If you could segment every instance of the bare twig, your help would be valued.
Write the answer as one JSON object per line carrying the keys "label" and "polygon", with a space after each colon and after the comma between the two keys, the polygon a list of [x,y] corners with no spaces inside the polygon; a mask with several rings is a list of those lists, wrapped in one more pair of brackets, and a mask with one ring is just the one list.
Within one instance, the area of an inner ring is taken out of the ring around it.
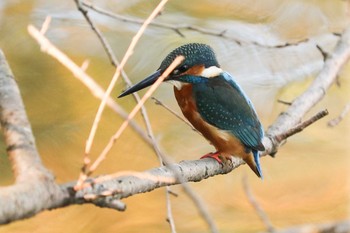
{"label": "bare twig", "polygon": [[182,186],[184,191],[190,198],[194,203],[198,210],[200,215],[204,220],[206,222],[212,233],[217,233],[219,232],[217,227],[213,219],[209,214],[209,212],[206,207],[206,206],[203,201],[197,193],[195,193],[192,189],[186,188],[188,184],[183,182],[185,181],[183,179],[182,177],[182,184],[186,184]]}
{"label": "bare twig", "polygon": [[320,45],[316,45],[317,48],[320,52],[323,58],[324,63],[329,55],[328,53],[324,51],[322,47]]}
{"label": "bare twig", "polygon": [[[151,125],[148,116],[146,109],[143,104],[141,108],[141,113],[143,117],[150,140],[151,138],[153,148],[159,160],[162,165],[164,164],[164,160],[168,161],[167,163],[169,164],[169,159],[166,159],[165,155],[161,152],[157,143],[155,139]],[[119,65],[119,63],[116,59],[111,49],[107,41],[103,36],[96,26],[92,24],[93,22],[86,12],[82,9],[82,12],[87,20],[91,27],[96,33],[101,42],[106,49],[108,53],[112,54],[112,56],[108,56],[112,59],[112,64]],[[205,221],[211,220],[209,213],[204,207],[205,205],[203,201],[199,200],[197,195],[189,195],[189,196],[199,210],[202,216],[206,216]],[[170,198],[168,198],[168,194],[170,191],[170,187],[167,187],[166,191],[167,209],[168,221],[173,232],[175,229],[174,221],[171,212]],[[185,192],[190,194],[194,192],[191,187],[187,184],[182,184],[183,188]],[[125,82],[131,87],[131,82],[124,71],[122,69],[122,76]],[[214,229],[214,233],[216,228],[216,227],[213,221],[207,222],[211,229]],[[133,95],[138,104],[140,102],[140,98],[136,91]],[[84,164],[88,164],[89,160],[85,159]],[[82,169],[86,169],[85,165]]]}
{"label": "bare twig", "polygon": [[[170,158],[166,157],[162,157],[164,164],[168,166],[166,167],[174,174],[176,182],[177,182],[182,185],[181,186],[184,192],[191,200],[197,209],[200,215],[208,226],[211,232],[214,233],[218,233],[218,229],[213,218],[211,216],[207,208],[205,203],[201,198],[191,187],[184,178],[182,172],[183,172],[182,168],[180,173],[173,165],[175,165],[175,164]],[[173,184],[174,183],[169,183],[169,185]],[[167,191],[170,192],[170,190]]]}
{"label": "bare twig", "polygon": [[268,216],[258,202],[254,196],[249,185],[248,180],[246,175],[244,175],[242,179],[243,188],[248,199],[250,204],[252,205],[256,212],[259,217],[266,227],[267,231],[271,233],[275,232],[275,229],[270,220]]}
{"label": "bare twig", "polygon": [[198,132],[200,135],[200,132],[194,128],[190,122],[181,116],[176,112],[170,108],[170,107],[166,105],[158,99],[154,97],[152,97],[150,98],[156,102],[154,103],[163,107],[172,114],[176,117],[182,121],[187,125],[194,131]]}
{"label": "bare twig", "polygon": [[167,219],[166,219],[170,226],[171,231],[172,233],[176,233],[176,231],[174,219],[172,213],[172,211],[170,199],[170,187],[168,186],[166,186],[166,198],[167,202],[166,200],[167,214]]}
{"label": "bare twig", "polygon": [[329,127],[334,127],[338,125],[345,117],[350,111],[350,103],[348,103],[344,108],[340,115],[337,117],[329,121],[327,124]]}
{"label": "bare twig", "polygon": [[[151,22],[150,25],[155,27],[172,30],[180,36],[185,37],[181,30],[185,29],[199,32],[203,34],[212,35],[214,36],[225,37],[225,32],[227,31],[219,31],[211,30],[195,26],[184,24],[176,26],[172,24],[163,23],[157,22]],[[84,1],[83,0],[82,4],[87,7],[95,11],[96,12],[121,21],[136,24],[142,24],[143,22],[141,19],[130,17],[119,15],[101,8],[96,6],[91,3]],[[240,44],[241,42],[237,40],[237,44],[238,43]],[[237,39],[234,38],[230,38],[235,40]]]}
{"label": "bare twig", "polygon": [[51,22],[51,17],[49,16],[48,15],[45,19],[44,23],[42,25],[40,32],[43,36],[47,31]]}
{"label": "bare twig", "polygon": [[290,102],[278,99],[277,102],[282,104],[290,106],[292,103]]}
{"label": "bare twig", "polygon": [[326,110],[322,110],[307,120],[299,124],[298,124],[294,127],[282,133],[282,134],[277,135],[276,134],[274,138],[279,142],[295,134],[300,132],[307,127],[320,119],[328,115],[328,111]]}
{"label": "bare twig", "polygon": [[88,138],[86,144],[85,153],[87,156],[90,152],[96,131],[102,115],[104,109],[109,96],[112,91],[119,76],[121,72],[121,71],[131,55],[132,55],[134,49],[136,45],[146,28],[149,24],[158,14],[162,9],[166,3],[168,1],[166,0],[162,0],[145,21],[137,33],[133,38],[120,64],[117,68],[115,73],[107,89],[103,99],[99,107]]}
{"label": "bare twig", "polygon": [[167,190],[169,191],[167,192],[175,197],[176,197],[180,196],[175,192],[171,190]]}
{"label": "bare twig", "polygon": [[264,139],[265,148],[271,148],[265,152],[274,154],[278,149],[279,143],[274,140],[274,135],[280,135],[292,128],[294,128],[301,120],[304,115],[325,96],[327,90],[335,81],[338,73],[346,62],[347,62],[350,56],[350,27],[348,27],[343,32],[331,56],[326,59],[324,66],[318,75],[306,91],[295,99],[285,112],[281,114],[276,120],[274,124],[270,126],[266,134],[268,138]]}
{"label": "bare twig", "polygon": [[[309,41],[309,40],[307,37],[306,39],[302,39],[293,43],[287,42],[286,43],[272,46],[268,46],[266,47],[275,48],[283,48],[291,46],[296,46],[302,43],[305,43]],[[264,46],[258,43],[254,43],[254,44],[260,46]]]}
{"label": "bare twig", "polygon": [[[112,50],[110,45],[101,32],[90,17],[89,18],[88,12],[81,3],[80,0],[75,1],[79,11],[81,11],[86,20],[91,27],[91,28],[96,34],[111,61],[112,65],[116,67],[120,65],[120,64]],[[155,151],[162,166],[163,165],[162,156],[160,153],[159,147],[154,137],[153,132],[148,116],[146,109],[142,104],[141,113],[145,122],[146,127],[147,131],[152,143],[153,148]],[[167,210],[168,209],[167,213],[168,215],[169,223],[173,232],[175,232],[175,227],[173,219],[171,212],[171,208],[170,199],[166,191]],[[121,69],[121,73],[124,80],[130,87],[131,82],[123,69]],[[86,172],[87,166],[90,162],[88,158],[85,157],[82,170]],[[140,103],[140,98],[136,91],[133,95],[136,101]],[[170,187],[167,187],[167,190],[170,190]]]}
{"label": "bare twig", "polygon": [[345,220],[343,221],[332,222],[324,223],[319,223],[303,225],[295,226],[288,228],[280,230],[276,230],[275,233],[349,233],[350,231],[350,220]]}
{"label": "bare twig", "polygon": [[[76,4],[79,10],[83,15],[93,31],[94,31],[101,43],[112,63],[116,67],[120,65],[120,64],[112,50],[110,45],[106,39],[90,17],[89,18],[88,12],[81,3],[81,0],[75,0]],[[152,143],[153,148],[162,166],[163,165],[163,161],[162,157],[165,157],[161,153],[158,145],[154,137],[153,132],[146,109],[143,104],[141,108],[141,113],[143,117],[146,127],[147,131]],[[166,196],[168,221],[170,225],[172,232],[176,232],[173,217],[171,211],[171,205],[169,195],[167,191],[171,189],[168,186],[166,189]],[[121,73],[124,81],[131,87],[131,82],[123,69],[121,69]],[[85,155],[84,164],[82,170],[86,173],[87,166],[90,161]],[[140,98],[137,92],[133,93],[133,95],[137,103],[140,102]]]}
{"label": "bare twig", "polygon": [[[94,31],[100,41],[108,56],[113,66],[117,67],[121,65],[120,64],[115,55],[110,45],[107,40],[88,14],[88,12],[84,7],[85,4],[80,0],[75,0],[78,9],[83,15],[93,31]],[[150,132],[152,132],[152,130],[149,121],[147,112],[144,106],[143,106],[141,110],[142,115],[143,115],[147,130],[150,135],[151,139],[154,145],[155,140],[152,140],[152,136]],[[121,74],[123,79],[127,84],[127,85],[131,86],[132,84],[126,73],[125,73],[124,69],[121,69]],[[136,91],[133,95],[137,102],[139,102],[140,98]]]}
{"label": "bare twig", "polygon": [[[97,112],[88,138],[86,142],[85,153],[84,165],[77,186],[81,185],[88,175],[87,167],[90,162],[88,158],[97,129],[103,112],[107,101],[124,66],[129,58],[132,54],[135,47],[138,41],[149,24],[158,14],[164,6],[168,0],[162,0],[145,21],[139,30],[133,38],[121,62],[117,68],[115,73],[105,93]],[[105,156],[99,156],[97,161],[103,157]],[[109,147],[111,147],[111,143],[108,143]],[[95,161],[95,165],[100,163]],[[91,172],[91,166],[88,171]]]}
{"label": "bare twig", "polygon": [[86,61],[85,59],[80,67],[85,73],[87,69],[90,63],[90,62],[87,58]]}
{"label": "bare twig", "polygon": [[88,12],[84,7],[81,1],[82,0],[74,0],[76,4],[78,9],[83,15],[86,20],[91,27],[91,28],[96,34],[108,56],[113,66],[118,66],[118,62],[113,52],[111,47],[101,32],[89,16],[88,13]]}
{"label": "bare twig", "polygon": [[150,88],[145,94],[140,101],[134,108],[130,113],[128,117],[123,123],[118,130],[111,138],[109,142],[102,152],[92,165],[90,167],[87,174],[88,176],[92,174],[93,171],[95,171],[99,164],[103,161],[115,142],[120,136],[126,128],[128,126],[129,122],[136,114],[140,109],[142,105],[144,105],[145,102],[168,75],[182,62],[184,58],[183,56],[178,56],[172,63],[157,80]]}
{"label": "bare twig", "polygon": [[[110,44],[109,44],[107,40],[103,35],[102,33],[93,21],[88,14],[88,12],[84,7],[85,4],[80,0],[75,0],[78,9],[83,15],[93,31],[94,31],[100,41],[108,56],[113,66],[117,67],[121,65],[120,64],[115,55]],[[121,69],[121,74],[123,78],[124,81],[130,86],[132,84],[130,80],[124,70],[125,69]],[[142,110],[142,114],[145,116],[145,122],[148,129],[149,129],[149,125],[147,120],[147,114],[145,109],[143,106]],[[137,102],[140,100],[139,96],[137,93],[133,93],[133,95]]]}
{"label": "bare twig", "polygon": [[[240,45],[244,43],[250,43],[258,46],[270,48],[282,48],[291,46],[295,46],[308,41],[308,39],[303,39],[294,43],[286,43],[274,45],[273,46],[265,45],[259,43],[254,41],[252,42],[247,41],[247,42],[242,41],[233,36],[228,35],[226,30],[214,30],[205,28],[198,26],[186,24],[177,25],[158,22],[151,22],[150,25],[156,27],[171,30],[173,31],[181,37],[185,37],[184,32],[183,34],[182,30],[194,31],[206,35],[214,36],[222,38],[231,40]],[[129,23],[137,24],[141,24],[144,22],[140,19],[126,16],[119,15],[115,13],[106,10],[94,5],[91,3],[82,0],[82,4],[100,14],[105,15],[114,19]]]}
{"label": "bare twig", "polygon": [[[38,42],[41,47],[42,52],[44,52],[51,56],[60,62],[64,66],[73,73],[74,77],[75,77],[80,81],[89,89],[93,96],[99,99],[103,98],[105,91],[100,85],[96,83],[92,77],[85,73],[83,69],[75,63],[66,55],[56,47],[43,35],[32,25],[28,25],[28,31],[31,36]],[[106,104],[109,107],[124,119],[127,119],[128,113],[124,109],[111,98],[109,97]],[[130,125],[147,143],[152,144],[149,138],[142,128],[135,122],[131,120]]]}

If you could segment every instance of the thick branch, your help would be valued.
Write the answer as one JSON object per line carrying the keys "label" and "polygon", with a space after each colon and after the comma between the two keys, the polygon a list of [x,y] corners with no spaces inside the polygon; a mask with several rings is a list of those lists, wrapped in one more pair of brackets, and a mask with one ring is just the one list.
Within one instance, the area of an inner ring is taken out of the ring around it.
{"label": "thick branch", "polygon": [[16,184],[11,187],[0,187],[0,223],[4,223],[31,216],[43,210],[51,207],[51,200],[59,196],[62,198],[59,186],[55,185],[53,176],[42,164],[34,142],[34,137],[28,120],[26,114],[20,94],[12,73],[1,50],[0,51],[0,121],[7,151],[9,157],[13,168],[16,180]]}
{"label": "thick branch", "polygon": [[301,95],[294,100],[285,112],[281,113],[273,125],[271,125],[267,131],[268,140],[264,140],[265,148],[267,148],[267,153],[275,153],[279,144],[275,142],[274,135],[281,135],[301,122],[301,120],[305,114],[325,96],[326,92],[332,84],[336,81],[337,75],[343,66],[348,60],[350,56],[350,27],[345,29],[332,54],[327,57],[323,68],[307,90]]}
{"label": "thick branch", "polygon": [[275,233],[346,233],[350,232],[350,220],[347,220],[343,221],[329,223],[317,224],[313,224],[298,226],[281,230],[275,231]]}
{"label": "thick branch", "polygon": [[13,75],[7,63],[4,55],[0,49],[0,121],[1,127],[4,137],[7,152],[12,164],[16,179],[17,182],[24,181],[27,177],[29,171],[28,168],[35,169],[42,173],[43,170],[40,158],[36,150],[34,138],[24,107],[22,100],[19,94],[19,90],[15,82]]}
{"label": "thick branch", "polygon": [[[256,41],[243,41],[239,39],[235,36],[228,34],[226,29],[222,30],[218,30],[206,28],[194,25],[188,24],[171,24],[159,22],[151,22],[150,25],[156,27],[164,29],[172,30],[181,37],[185,37],[184,31],[189,31],[196,32],[200,33],[204,35],[208,35],[231,40],[240,45],[246,43],[250,43],[258,46],[270,48],[282,48],[290,46],[295,46],[308,41],[308,39],[303,39],[294,43],[285,42],[287,43],[270,45],[266,44],[262,44]],[[82,5],[93,10],[98,13],[112,18],[120,21],[139,25],[143,23],[143,20],[141,19],[128,16],[119,15],[96,6],[89,2],[82,1]]]}
{"label": "thick branch", "polygon": [[[183,161],[177,164],[174,164],[151,169],[144,172],[125,172],[117,173],[107,178],[102,177],[92,181],[89,185],[86,185],[84,189],[77,191],[74,196],[71,197],[71,202],[75,204],[77,200],[86,198],[86,195],[91,198],[91,194],[96,194],[95,197],[99,198],[101,193],[107,192],[114,190],[113,194],[116,199],[126,198],[133,195],[145,192],[149,192],[157,188],[181,183],[175,178],[180,174],[182,182],[197,182],[215,175],[228,173],[242,164],[242,160],[234,157],[223,166],[222,166],[212,159],[206,159],[190,161]],[[75,181],[68,183],[61,186],[64,189],[71,189],[76,184]]]}
{"label": "thick branch", "polygon": [[[112,193],[116,199],[122,199],[137,194],[151,191],[157,188],[181,183],[192,182],[197,182],[216,175],[226,174],[245,163],[242,159],[236,157],[232,157],[223,165],[221,165],[214,160],[210,159],[205,159],[190,161],[183,161],[178,164],[172,164],[142,172],[127,172],[117,173],[114,175],[108,175],[104,177],[97,178],[84,186],[83,186],[82,190],[78,190],[74,197],[71,199],[73,203],[78,199],[84,199],[85,196],[100,198],[100,193],[107,192]],[[65,184],[61,187],[70,189],[76,183],[72,182],[72,183]],[[278,143],[280,142],[274,139],[274,143]],[[301,124],[303,127],[305,124]],[[283,136],[279,136],[280,139]],[[305,121],[309,122],[310,120]]]}
{"label": "thick branch", "polygon": [[269,128],[268,132],[272,132],[275,134],[279,134],[299,123],[304,115],[316,104],[323,98],[326,93],[326,91],[335,81],[338,73],[341,69],[344,64],[348,61],[350,54],[350,26],[344,32],[341,37],[337,45],[332,54],[329,55],[326,60],[324,66],[316,78],[307,90],[293,101],[288,109],[278,117],[274,124]]}

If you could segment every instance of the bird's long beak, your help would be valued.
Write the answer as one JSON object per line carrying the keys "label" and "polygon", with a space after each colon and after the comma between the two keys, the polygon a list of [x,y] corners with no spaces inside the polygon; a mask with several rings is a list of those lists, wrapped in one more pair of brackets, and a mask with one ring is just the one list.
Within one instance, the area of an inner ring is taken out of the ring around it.
{"label": "bird's long beak", "polygon": [[147,87],[151,85],[156,82],[156,80],[162,75],[161,70],[157,70],[157,71],[150,75],[150,76],[143,80],[131,87],[126,90],[119,95],[118,98],[120,98],[135,92]]}

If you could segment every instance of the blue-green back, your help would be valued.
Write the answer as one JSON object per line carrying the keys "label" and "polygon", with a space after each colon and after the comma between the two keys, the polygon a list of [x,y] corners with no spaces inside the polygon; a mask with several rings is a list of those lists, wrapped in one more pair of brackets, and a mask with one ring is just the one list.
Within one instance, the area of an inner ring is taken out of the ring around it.
{"label": "blue-green back", "polygon": [[264,150],[264,147],[261,142],[263,135],[263,129],[252,104],[243,91],[228,73],[224,72],[219,76],[212,78],[202,78],[193,82],[193,96],[195,99],[198,111],[204,120],[222,130],[226,130],[231,133],[236,137],[249,149]]}

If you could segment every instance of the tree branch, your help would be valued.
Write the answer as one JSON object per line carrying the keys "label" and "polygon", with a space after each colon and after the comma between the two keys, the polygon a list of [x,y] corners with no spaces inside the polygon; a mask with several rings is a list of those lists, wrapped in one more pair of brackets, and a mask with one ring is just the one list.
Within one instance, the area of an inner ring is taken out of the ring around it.
{"label": "tree branch", "polygon": [[332,222],[331,223],[313,224],[303,225],[285,229],[281,230],[277,230],[273,233],[349,233],[350,231],[350,220],[344,220],[346,221]]}
{"label": "tree branch", "polygon": [[[200,33],[204,35],[208,35],[230,40],[231,40],[240,45],[246,43],[255,44],[253,45],[269,48],[284,48],[290,46],[296,46],[300,44],[308,41],[308,39],[303,39],[294,43],[287,42],[282,44],[268,45],[262,44],[256,41],[248,41],[246,42],[241,40],[234,36],[228,34],[226,29],[222,30],[215,30],[202,27],[194,25],[186,24],[171,24],[160,22],[150,22],[150,26],[174,31],[177,34],[181,37],[185,37],[184,30]],[[133,17],[120,15],[110,11],[101,8],[89,2],[83,0],[82,5],[102,15],[104,15],[123,22],[141,25],[143,23],[142,19],[137,18]]]}
{"label": "tree branch", "polygon": [[164,108],[173,115],[177,118],[183,122],[188,126],[194,131],[201,135],[201,134],[198,130],[194,128],[188,120],[181,116],[176,112],[162,102],[158,99],[154,97],[151,97],[152,100],[154,100],[155,104],[158,105],[162,106]]}
{"label": "tree branch", "polygon": [[346,116],[350,111],[350,103],[349,103],[347,104],[346,104],[342,112],[341,112],[339,116],[329,121],[327,124],[329,127],[334,127],[338,125]]}
{"label": "tree branch", "polygon": [[16,181],[14,185],[0,188],[0,223],[5,223],[19,219],[26,218],[52,206],[50,200],[57,197],[62,200],[63,196],[59,187],[53,183],[54,178],[52,174],[42,165],[41,160],[36,148],[34,138],[24,107],[19,91],[12,73],[4,55],[0,49],[0,123],[5,142],[7,153],[11,162]]}
{"label": "tree branch", "polygon": [[15,82],[13,75],[7,63],[4,55],[0,49],[0,121],[2,132],[3,133],[7,152],[13,166],[13,170],[17,182],[25,181],[28,174],[28,167],[32,167],[40,173],[46,173],[36,149],[34,136],[33,136],[30,124],[27,117],[22,100],[19,94],[19,90]]}
{"label": "tree branch", "polygon": [[285,139],[295,134],[300,132],[310,125],[322,118],[329,114],[327,110],[322,110],[307,120],[296,125],[295,127],[291,128],[288,130],[279,135],[275,135],[274,137],[279,143],[283,141]]}
{"label": "tree branch", "polygon": [[[54,58],[73,73],[74,77],[75,77],[85,85],[90,91],[93,96],[101,100],[102,100],[105,92],[105,90],[90,76],[67,56],[54,45],[36,28],[32,25],[28,25],[28,32],[37,42],[40,45],[42,52],[46,53]],[[113,98],[109,97],[107,101],[107,106],[124,119],[128,118],[128,114]],[[152,142],[142,128],[135,121],[131,121],[130,126],[141,136],[143,140],[149,144],[152,144]]]}
{"label": "tree branch", "polygon": [[270,126],[266,133],[268,140],[264,140],[264,144],[267,149],[267,153],[271,153],[274,154],[277,150],[279,144],[275,142],[274,135],[280,135],[292,128],[296,125],[301,122],[302,117],[325,96],[326,92],[332,84],[336,81],[337,75],[343,66],[348,60],[350,56],[350,27],[348,27],[343,32],[332,54],[326,58],[323,68],[306,91],[295,99],[291,104],[286,111],[281,113],[274,123],[274,124]]}
{"label": "tree branch", "polygon": [[266,227],[266,228],[269,233],[273,233],[275,232],[275,228],[270,220],[268,216],[263,209],[259,203],[254,196],[249,185],[248,181],[247,176],[243,176],[242,182],[244,190],[249,202],[252,206],[256,212],[258,216]]}
{"label": "tree branch", "polygon": [[96,34],[109,58],[113,66],[117,67],[119,64],[113,52],[111,47],[101,32],[97,27],[88,14],[88,12],[83,5],[81,1],[82,0],[74,0],[78,9],[82,14],[88,23],[91,27],[91,28]]}
{"label": "tree branch", "polygon": [[[75,199],[83,199],[87,195],[96,194],[96,198],[98,199],[101,192],[114,190],[113,196],[117,199],[122,199],[140,193],[149,192],[157,188],[187,182],[197,182],[210,177],[220,174],[226,174],[242,164],[242,160],[233,156],[232,161],[228,161],[223,166],[219,164],[211,159],[206,159],[187,161],[183,161],[177,164],[173,164],[155,168],[142,172],[122,172],[114,174],[106,178],[103,177],[90,180],[85,184],[84,188],[77,191],[72,198],[72,203],[75,203]],[[62,189],[70,189],[74,187],[75,181],[61,185]],[[176,178],[178,173],[181,177],[181,181]]]}

